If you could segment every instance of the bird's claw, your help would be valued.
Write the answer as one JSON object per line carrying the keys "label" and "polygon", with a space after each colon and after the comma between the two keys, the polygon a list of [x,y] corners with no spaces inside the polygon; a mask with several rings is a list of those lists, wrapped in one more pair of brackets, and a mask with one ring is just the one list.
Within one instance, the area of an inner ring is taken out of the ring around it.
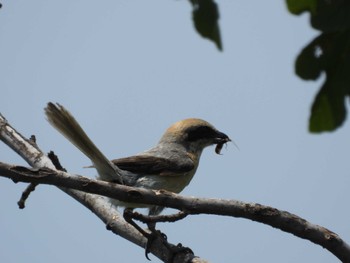
{"label": "bird's claw", "polygon": [[185,247],[180,243],[179,243],[175,246],[168,243],[167,238],[165,234],[158,230],[157,230],[150,232],[147,238],[147,243],[145,249],[145,257],[149,260],[148,254],[150,253],[150,249],[156,239],[160,238],[161,242],[169,249],[172,255],[171,254],[171,259],[170,263],[174,259],[176,255],[183,252],[184,253],[189,253],[193,254],[193,252],[190,248],[186,247]]}
{"label": "bird's claw", "polygon": [[146,235],[147,241],[145,249],[145,256],[149,261],[150,259],[148,256],[149,252],[150,254],[150,249],[156,239],[157,241],[158,237],[160,239],[162,243],[167,244],[167,236],[159,230],[155,230],[155,229]]}

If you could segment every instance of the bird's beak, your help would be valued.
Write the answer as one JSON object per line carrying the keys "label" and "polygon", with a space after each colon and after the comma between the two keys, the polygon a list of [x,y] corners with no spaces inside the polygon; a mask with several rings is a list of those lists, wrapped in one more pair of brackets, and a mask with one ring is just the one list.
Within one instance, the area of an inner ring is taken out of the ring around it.
{"label": "bird's beak", "polygon": [[223,144],[231,141],[231,139],[225,134],[221,132],[217,132],[216,137],[214,139],[214,143],[217,144]]}

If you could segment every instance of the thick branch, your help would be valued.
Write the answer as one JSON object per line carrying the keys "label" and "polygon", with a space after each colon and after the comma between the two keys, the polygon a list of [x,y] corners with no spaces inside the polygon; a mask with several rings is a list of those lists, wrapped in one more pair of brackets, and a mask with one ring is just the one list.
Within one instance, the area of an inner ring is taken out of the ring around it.
{"label": "thick branch", "polygon": [[141,188],[136,188],[109,183],[80,176],[76,176],[61,172],[52,171],[47,169],[33,170],[17,166],[10,166],[0,162],[0,174],[15,181],[30,182],[54,185],[61,187],[70,188],[82,191],[105,196],[123,201],[127,201],[137,203],[143,203],[164,206],[186,211],[189,214],[211,214],[245,218],[260,222],[293,234],[301,238],[306,239],[327,249],[344,262],[350,262],[350,248],[338,235],[323,227],[311,223],[295,215],[288,212],[279,210],[271,207],[253,203],[248,203],[232,200],[214,199],[187,197],[164,191],[154,191]]}

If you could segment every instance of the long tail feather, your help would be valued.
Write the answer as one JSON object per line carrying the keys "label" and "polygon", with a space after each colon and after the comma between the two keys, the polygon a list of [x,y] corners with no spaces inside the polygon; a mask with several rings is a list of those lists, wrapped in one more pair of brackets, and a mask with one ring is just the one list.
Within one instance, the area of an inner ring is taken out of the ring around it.
{"label": "long tail feather", "polygon": [[111,163],[96,146],[87,135],[69,111],[65,109],[62,105],[49,102],[45,110],[46,115],[48,120],[51,125],[55,128],[63,135],[72,143],[91,160],[99,175],[100,179],[108,181],[114,181],[122,183],[122,181],[118,168]]}

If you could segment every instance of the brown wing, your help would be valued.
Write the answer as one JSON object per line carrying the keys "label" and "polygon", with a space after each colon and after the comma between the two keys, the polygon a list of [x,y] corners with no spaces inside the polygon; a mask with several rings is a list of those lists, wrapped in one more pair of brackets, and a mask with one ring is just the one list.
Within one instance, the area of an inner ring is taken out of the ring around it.
{"label": "brown wing", "polygon": [[151,156],[143,155],[138,155],[134,156],[124,158],[116,159],[111,161],[122,170],[126,170],[137,174],[144,175],[175,175],[191,171],[194,167],[193,163],[190,159],[184,164],[180,164],[176,162],[163,158]]}

